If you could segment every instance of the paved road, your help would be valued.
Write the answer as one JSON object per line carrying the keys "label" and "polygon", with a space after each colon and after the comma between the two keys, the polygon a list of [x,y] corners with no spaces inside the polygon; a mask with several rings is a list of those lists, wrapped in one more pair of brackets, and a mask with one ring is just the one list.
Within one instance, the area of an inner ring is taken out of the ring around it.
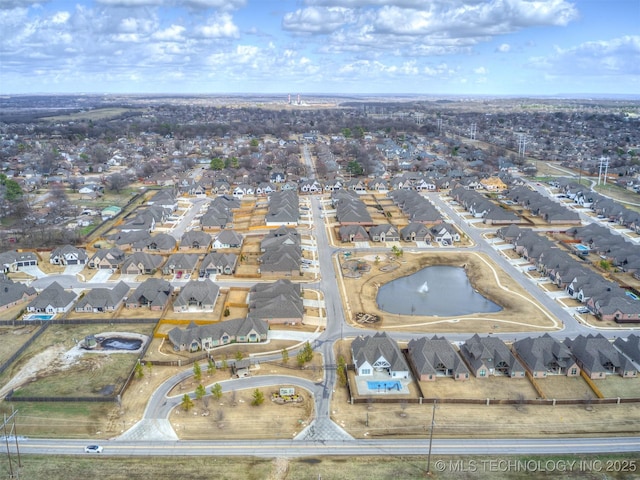
{"label": "paved road", "polygon": [[[205,456],[306,457],[319,455],[348,456],[370,455],[374,456],[409,455],[426,457],[429,450],[429,441],[425,439],[389,440],[302,441],[297,439],[264,441],[186,441],[153,439],[144,441],[126,440],[111,440],[100,443],[104,448],[103,455],[124,456]],[[432,450],[433,455],[489,455],[504,459],[508,455],[573,455],[595,453],[627,453],[629,461],[638,463],[637,453],[640,449],[640,437],[610,438],[564,438],[518,439],[513,438],[479,439],[433,439]],[[71,440],[30,439],[20,442],[21,454],[85,455],[83,448],[96,440]],[[3,442],[0,446],[0,452],[7,452]]]}

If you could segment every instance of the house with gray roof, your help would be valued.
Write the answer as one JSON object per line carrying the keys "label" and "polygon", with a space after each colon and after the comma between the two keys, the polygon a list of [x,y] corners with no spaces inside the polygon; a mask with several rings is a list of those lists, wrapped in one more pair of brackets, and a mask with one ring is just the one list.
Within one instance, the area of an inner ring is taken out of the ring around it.
{"label": "house with gray roof", "polygon": [[127,298],[126,305],[127,308],[148,308],[154,311],[162,311],[171,297],[173,289],[170,283],[162,279],[156,278],[149,278],[139,285],[131,295]]}
{"label": "house with gray roof", "polygon": [[294,283],[287,279],[281,279],[272,283],[257,283],[250,290],[248,298],[249,311],[248,316],[253,318],[257,318],[265,321],[269,324],[301,324],[304,316],[304,308],[300,284]]}
{"label": "house with gray roof", "polygon": [[123,263],[121,269],[121,273],[129,275],[152,275],[164,262],[164,258],[160,255],[152,254],[145,252],[135,252],[126,258]]}
{"label": "house with gray roof", "polygon": [[116,311],[122,304],[129,291],[129,286],[121,280],[113,289],[105,288],[92,288],[75,304],[75,312],[94,313],[103,313]]}
{"label": "house with gray roof", "polygon": [[41,313],[54,314],[67,312],[72,306],[77,296],[73,291],[65,290],[56,280],[37,295],[26,307],[28,312],[33,313]]}
{"label": "house with gray roof", "polygon": [[37,293],[35,289],[20,282],[15,282],[3,276],[0,279],[0,311],[5,310],[32,300],[36,297]]}
{"label": "house with gray roof", "polygon": [[244,238],[242,234],[236,231],[231,229],[227,229],[222,231],[216,235],[215,239],[213,242],[212,247],[215,249],[240,248],[242,246]]}
{"label": "house with gray roof", "polygon": [[169,253],[175,250],[177,243],[176,239],[171,235],[164,233],[160,233],[150,237],[150,238],[135,243],[132,248],[135,251],[141,251],[165,253]]}
{"label": "house with gray roof", "polygon": [[640,365],[640,335],[633,333],[624,338],[618,337],[614,342],[614,346],[625,355],[630,359],[637,365]]}
{"label": "house with gray roof", "polygon": [[607,375],[617,374],[625,378],[632,378],[637,376],[637,369],[630,360],[614,347],[613,343],[601,334],[590,334],[586,336],[580,335],[574,339],[566,338],[563,343],[569,348],[575,357],[579,366],[592,380],[599,379],[605,379]]}
{"label": "house with gray roof", "polygon": [[375,374],[387,375],[392,378],[405,379],[409,378],[409,367],[396,341],[388,336],[386,332],[379,332],[372,336],[359,336],[354,339],[351,344],[351,352],[357,376],[372,376]]}
{"label": "house with gray roof", "polygon": [[83,265],[87,263],[88,257],[85,250],[69,245],[64,245],[66,246],[59,247],[53,250],[50,255],[50,263],[57,265]]}
{"label": "house with gray roof", "polygon": [[110,238],[114,243],[117,247],[123,250],[128,250],[132,249],[134,245],[141,244],[143,245],[151,239],[150,233],[146,231],[134,231],[130,232],[120,232],[116,234],[111,236]]}
{"label": "house with gray roof", "polygon": [[231,275],[235,273],[238,257],[235,253],[212,252],[206,256],[201,263],[199,269],[199,273],[200,277],[207,277],[211,275]]}
{"label": "house with gray roof", "polygon": [[437,377],[451,377],[457,380],[468,380],[470,373],[466,365],[451,343],[443,337],[434,336],[430,339],[427,337],[422,337],[418,339],[412,339],[408,344],[408,359],[418,377],[419,381],[435,381]]}
{"label": "house with gray roof", "polygon": [[236,343],[255,343],[262,342],[267,340],[268,327],[267,323],[255,318],[240,318],[199,326],[192,322],[188,327],[184,329],[177,327],[168,332],[168,339],[172,344],[175,351],[186,351],[193,352],[201,350],[208,351],[216,347]]}
{"label": "house with gray roof", "polygon": [[38,263],[38,256],[33,252],[18,252],[17,249],[0,253],[0,272],[6,273],[19,271],[21,268],[29,266],[36,266]]}
{"label": "house with gray roof", "polygon": [[400,232],[400,236],[403,241],[419,241],[429,243],[431,242],[432,237],[428,227],[425,224],[417,222],[413,222],[402,228]]}
{"label": "house with gray roof", "polygon": [[181,275],[194,273],[197,264],[199,259],[199,254],[194,254],[176,253],[169,256],[169,257],[163,266],[163,274],[167,275],[171,274],[174,275],[178,274]]}
{"label": "house with gray roof", "polygon": [[495,376],[507,376],[513,378],[525,378],[525,369],[520,363],[502,340],[496,337],[480,337],[477,333],[460,346],[460,353],[467,364],[471,372],[478,378],[486,378],[490,375]]}
{"label": "house with gray roof", "polygon": [[212,242],[211,236],[207,233],[200,230],[190,230],[183,234],[180,240],[180,250],[194,250],[207,251]]}
{"label": "house with gray roof", "polygon": [[88,267],[96,269],[111,269],[115,270],[121,266],[125,259],[125,255],[123,251],[116,247],[112,247],[114,248],[102,249],[97,250],[90,258],[88,262]]}
{"label": "house with gray roof", "polygon": [[580,369],[575,358],[567,346],[547,333],[538,337],[528,337],[514,342],[513,347],[514,350],[529,372],[535,378],[545,378],[550,375],[580,376]]}
{"label": "house with gray roof", "polygon": [[179,293],[173,304],[173,308],[174,312],[213,312],[219,293],[219,286],[207,279],[203,281],[192,280],[188,282],[181,288]]}
{"label": "house with gray roof", "polygon": [[372,241],[377,242],[396,242],[400,240],[399,232],[395,226],[387,224],[381,225],[375,225],[369,228],[369,236]]}
{"label": "house with gray roof", "polygon": [[286,225],[297,225],[299,221],[299,201],[297,192],[293,191],[282,191],[269,194],[269,203],[268,210],[265,216],[265,222],[267,226]]}
{"label": "house with gray roof", "polygon": [[342,242],[365,242],[369,240],[369,236],[367,232],[363,226],[359,225],[341,225],[338,230],[338,236]]}

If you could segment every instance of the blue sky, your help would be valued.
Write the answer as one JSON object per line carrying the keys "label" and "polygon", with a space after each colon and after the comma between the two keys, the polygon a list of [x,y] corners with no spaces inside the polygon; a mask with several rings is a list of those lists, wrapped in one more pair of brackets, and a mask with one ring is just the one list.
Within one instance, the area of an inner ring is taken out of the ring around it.
{"label": "blue sky", "polygon": [[487,95],[640,94],[640,0],[107,0],[0,0],[0,93],[189,93],[361,94]]}

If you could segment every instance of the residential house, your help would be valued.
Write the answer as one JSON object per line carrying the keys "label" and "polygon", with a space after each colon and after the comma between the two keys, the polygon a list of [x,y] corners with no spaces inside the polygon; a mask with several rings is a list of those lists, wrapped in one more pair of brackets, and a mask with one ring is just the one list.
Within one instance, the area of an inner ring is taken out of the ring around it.
{"label": "residential house", "polygon": [[222,346],[234,343],[254,343],[267,341],[268,326],[266,322],[253,318],[241,318],[199,326],[192,322],[186,329],[176,327],[168,332],[168,339],[172,344],[175,351],[184,351],[195,352],[201,350],[208,351],[218,346]]}
{"label": "residential house", "polygon": [[369,240],[369,235],[363,226],[359,225],[344,225],[339,227],[338,232],[339,237],[342,242],[365,242]]}
{"label": "residential house", "polygon": [[299,221],[299,201],[297,192],[291,191],[273,192],[269,197],[269,205],[267,213],[265,215],[265,222],[267,226],[283,226],[281,225],[293,226],[297,225]]}
{"label": "residential house", "polygon": [[70,309],[76,298],[76,294],[72,291],[66,291],[56,280],[37,295],[26,307],[29,313],[45,313],[50,314],[65,313]]}
{"label": "residential house", "polygon": [[5,273],[16,272],[27,266],[37,266],[38,262],[38,258],[36,254],[32,252],[18,252],[17,249],[0,253],[0,272]]}
{"label": "residential house", "polygon": [[502,340],[496,337],[481,337],[476,334],[460,346],[460,352],[469,367],[470,371],[478,378],[485,378],[490,375],[497,376],[508,376],[512,378],[525,378],[525,369],[520,363]]}
{"label": "residential house", "polygon": [[233,253],[211,252],[204,258],[200,265],[200,272],[199,270],[200,277],[207,277],[211,275],[220,275],[218,274],[230,275],[234,274],[239,256]]}
{"label": "residential house", "polygon": [[382,225],[377,225],[370,227],[369,232],[369,236],[373,242],[396,242],[400,240],[400,236],[396,227],[388,224]]}
{"label": "residential house", "polygon": [[160,255],[151,254],[144,252],[136,252],[127,257],[124,261],[121,268],[122,274],[133,275],[152,275],[164,262],[164,258]]}
{"label": "residential house", "polygon": [[184,233],[181,238],[180,243],[180,250],[196,250],[207,251],[212,242],[211,236],[205,232],[198,230],[191,230]]}
{"label": "residential house", "polygon": [[625,355],[634,362],[640,366],[640,335],[633,333],[624,338],[618,337],[614,342],[614,346]]}
{"label": "residential house", "polygon": [[418,339],[412,339],[408,344],[408,359],[418,377],[419,381],[435,381],[437,377],[451,377],[457,380],[468,380],[470,372],[464,362],[451,343],[443,337],[434,336],[433,338],[422,337]]}
{"label": "residential house", "polygon": [[181,276],[186,275],[190,275],[194,273],[199,258],[198,254],[175,253],[170,256],[164,264],[163,269],[163,274],[166,275],[172,274]]}
{"label": "residential house", "polygon": [[396,341],[388,336],[386,332],[379,332],[372,336],[359,336],[354,339],[351,344],[351,352],[357,376],[372,376],[375,374],[387,375],[392,378],[406,379],[409,378],[409,367]]}
{"label": "residential house", "polygon": [[50,263],[57,265],[83,265],[87,263],[88,257],[85,250],[69,245],[63,246],[53,250],[50,255]]}
{"label": "residential house", "polygon": [[179,294],[173,304],[173,308],[174,312],[213,312],[219,292],[219,286],[207,279],[203,281],[192,280],[186,283],[180,290]]}
{"label": "residential house", "polygon": [[88,262],[88,267],[96,269],[110,269],[114,270],[119,268],[125,260],[125,254],[121,249],[114,247],[115,248],[101,249],[97,250],[90,258]]}
{"label": "residential house", "polygon": [[248,298],[249,311],[248,317],[260,319],[270,324],[301,324],[304,316],[304,309],[300,284],[293,283],[285,278],[272,283],[257,283],[251,289]]}
{"label": "residential house", "polygon": [[156,278],[148,278],[136,288],[134,292],[127,298],[126,305],[127,308],[148,308],[153,311],[161,311],[164,309],[172,295],[173,289],[170,283],[162,279]]}
{"label": "residential house", "polygon": [[433,239],[438,243],[444,245],[453,245],[454,242],[460,242],[460,235],[456,228],[450,224],[446,223],[441,224],[430,228],[430,233]]}
{"label": "residential house", "polygon": [[575,357],[579,366],[592,380],[599,379],[605,379],[607,375],[616,374],[626,378],[630,378],[637,377],[637,369],[630,360],[617,350],[611,342],[601,334],[590,334],[585,336],[581,335],[573,339],[567,338],[563,342],[569,348]]}
{"label": "residential house", "polygon": [[37,294],[35,288],[26,285],[20,282],[15,282],[3,276],[0,279],[0,311],[9,309],[20,304],[33,300]]}
{"label": "residential house", "polygon": [[242,234],[237,232],[234,230],[224,230],[217,234],[212,246],[215,249],[241,248],[244,238]]}
{"label": "residential house", "polygon": [[537,337],[528,337],[514,342],[513,348],[517,355],[529,372],[534,378],[544,378],[551,375],[580,376],[580,369],[575,358],[567,346],[547,333]]}
{"label": "residential house", "polygon": [[75,312],[96,313],[115,312],[122,304],[129,291],[129,286],[121,280],[113,289],[105,288],[92,288],[75,304]]}
{"label": "residential house", "polygon": [[176,239],[171,235],[164,233],[160,233],[135,243],[132,248],[135,251],[140,252],[145,251],[149,252],[170,253],[176,249],[177,243]]}
{"label": "residential house", "polygon": [[431,242],[432,237],[428,227],[425,224],[417,222],[413,222],[402,228],[400,232],[400,236],[403,241],[417,241],[429,243]]}

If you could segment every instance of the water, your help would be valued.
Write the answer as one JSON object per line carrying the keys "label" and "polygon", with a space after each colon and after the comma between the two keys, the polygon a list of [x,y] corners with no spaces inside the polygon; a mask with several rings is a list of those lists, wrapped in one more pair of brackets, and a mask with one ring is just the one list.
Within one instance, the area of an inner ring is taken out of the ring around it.
{"label": "water", "polygon": [[142,340],[138,339],[130,338],[115,337],[107,338],[100,342],[102,349],[117,350],[136,350],[140,348],[142,344]]}
{"label": "water", "polygon": [[582,244],[579,244],[575,245],[575,247],[576,249],[582,252],[589,252],[590,250],[590,248],[589,247]]}
{"label": "water", "polygon": [[367,381],[367,386],[370,391],[401,391],[402,387],[401,383],[397,381]]}
{"label": "water", "polygon": [[26,316],[25,315],[24,320],[50,320],[55,316],[52,314],[30,314]]}
{"label": "water", "polygon": [[394,280],[380,287],[376,300],[379,308],[386,312],[404,315],[451,316],[495,312],[502,310],[500,306],[484,297],[472,287],[464,269],[460,267],[442,266],[426,267],[412,275]]}

